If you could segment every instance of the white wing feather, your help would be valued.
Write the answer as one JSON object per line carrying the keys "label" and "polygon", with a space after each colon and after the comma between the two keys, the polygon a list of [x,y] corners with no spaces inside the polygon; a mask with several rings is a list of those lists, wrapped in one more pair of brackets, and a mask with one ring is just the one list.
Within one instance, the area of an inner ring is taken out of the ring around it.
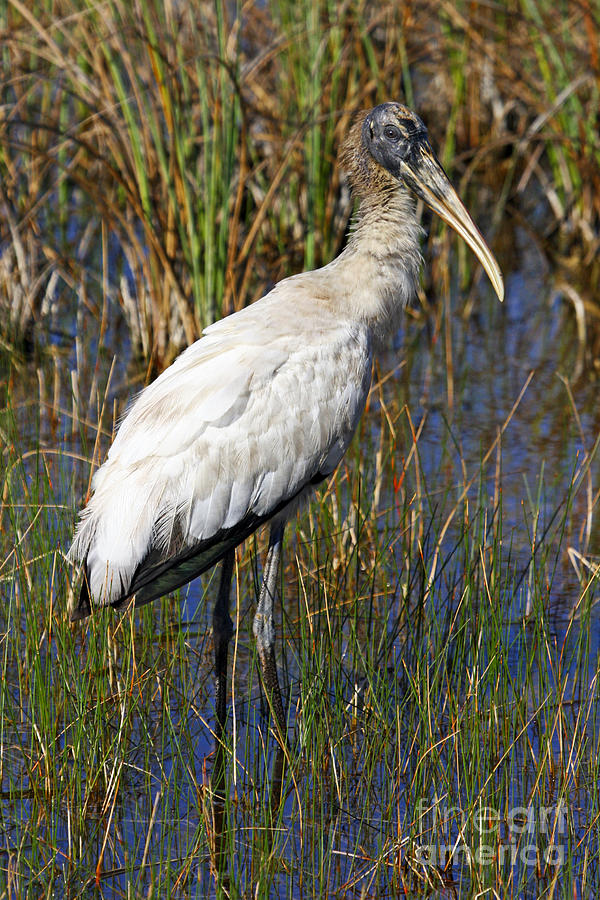
{"label": "white wing feather", "polygon": [[[264,518],[283,502],[291,499],[318,474],[327,475],[335,469],[350,441],[363,408],[371,377],[371,351],[369,331],[333,315],[325,309],[315,318],[314,297],[310,297],[311,316],[304,315],[302,287],[283,282],[261,301],[207,328],[202,337],[136,399],[123,422],[105,462],[93,477],[93,495],[82,515],[70,553],[72,560],[87,560],[90,594],[97,605],[116,601],[127,589],[137,567],[151,549],[166,550],[176,529],[185,547],[207,539],[223,528],[234,528],[249,512]],[[294,303],[281,303],[292,294]]]}

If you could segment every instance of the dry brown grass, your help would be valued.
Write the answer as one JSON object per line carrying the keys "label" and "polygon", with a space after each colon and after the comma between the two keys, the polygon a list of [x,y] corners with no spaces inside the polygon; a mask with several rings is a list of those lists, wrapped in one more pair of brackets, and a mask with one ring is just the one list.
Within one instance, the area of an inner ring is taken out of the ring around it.
{"label": "dry brown grass", "polygon": [[[430,0],[397,3],[244,4],[234,18],[225,4],[114,0],[98,5],[41,0],[31,8],[19,0],[9,0],[1,25],[4,69],[0,118],[0,203],[2,207],[0,281],[4,340],[22,339],[42,317],[73,315],[73,296],[96,312],[105,329],[108,299],[120,304],[134,349],[155,369],[161,368],[210,321],[257,298],[280,276],[325,262],[342,246],[351,206],[336,166],[336,150],[355,110],[395,96],[416,107],[429,126],[433,142],[489,235],[496,229],[498,250],[510,271],[511,221],[534,232],[544,253],[570,267],[570,281],[589,324],[597,315],[600,184],[598,9],[587,0],[555,6],[544,0],[518,0],[499,6]],[[436,256],[445,268],[447,254]]]}

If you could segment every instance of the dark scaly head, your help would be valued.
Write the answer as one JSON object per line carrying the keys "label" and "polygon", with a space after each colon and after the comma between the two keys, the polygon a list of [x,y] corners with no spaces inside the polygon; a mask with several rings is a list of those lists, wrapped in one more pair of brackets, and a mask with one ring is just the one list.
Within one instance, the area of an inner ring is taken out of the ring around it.
{"label": "dark scaly head", "polygon": [[446,222],[466,241],[481,262],[500,300],[504,298],[504,287],[500,268],[480,232],[456,193],[430,145],[425,125],[417,115],[405,106],[395,102],[387,102],[361,114],[351,129],[342,149],[342,163],[348,174],[354,195],[365,201],[381,199],[402,189],[409,189]]}

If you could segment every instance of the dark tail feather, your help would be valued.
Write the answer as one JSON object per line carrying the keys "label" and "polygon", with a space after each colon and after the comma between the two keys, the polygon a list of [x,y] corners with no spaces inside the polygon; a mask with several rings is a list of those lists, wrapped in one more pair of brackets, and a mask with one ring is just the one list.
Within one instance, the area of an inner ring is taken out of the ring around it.
{"label": "dark tail feather", "polygon": [[[132,601],[138,606],[148,603],[177,589],[203,573],[220,561],[228,553],[249,537],[259,527],[283,511],[304,489],[303,487],[296,495],[283,501],[264,517],[249,513],[233,527],[220,530],[213,536],[192,546],[188,546],[166,557],[159,550],[151,550],[138,566],[128,587],[121,590],[121,596],[109,604],[112,608],[121,609],[130,605]],[[87,566],[84,562],[82,584],[78,602],[68,611],[72,622],[88,617],[92,612],[92,603],[89,591]],[[319,474],[312,479],[312,483],[318,484],[324,478]],[[96,602],[95,607],[107,605]]]}
{"label": "dark tail feather", "polygon": [[86,569],[84,565],[84,574],[78,601],[77,603],[73,605],[69,612],[70,621],[76,621],[85,618],[91,614],[91,602]]}

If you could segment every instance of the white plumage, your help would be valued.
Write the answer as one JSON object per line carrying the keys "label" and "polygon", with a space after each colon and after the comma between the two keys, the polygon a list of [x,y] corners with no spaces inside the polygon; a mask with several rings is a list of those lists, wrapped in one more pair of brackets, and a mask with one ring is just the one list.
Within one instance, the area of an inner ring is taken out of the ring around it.
{"label": "white plumage", "polygon": [[[371,375],[372,339],[369,329],[324,312],[316,335],[303,316],[303,283],[281,284],[263,300],[213,326],[137,398],[123,422],[106,461],[93,478],[93,497],[83,514],[71,553],[75,558],[86,559],[90,593],[97,603],[117,602],[151,546],[166,551],[176,526],[184,547],[205,541],[221,530],[234,527],[250,513],[265,519],[282,501],[293,499],[314,477],[331,475],[346,449],[363,409]],[[288,298],[298,295],[295,311],[270,323],[270,312],[283,292]]]}
{"label": "white plumage", "polygon": [[[287,278],[255,304],[211,326],[131,405],[104,464],[93,477],[93,495],[79,522],[70,558],[84,562],[85,580],[75,618],[88,614],[93,606],[124,604],[132,594],[142,603],[184,583],[233,551],[256,527],[274,517],[268,563],[255,626],[261,659],[272,658],[272,605],[283,525],[293,503],[335,470],[351,440],[364,407],[371,380],[373,354],[397,324],[398,315],[414,291],[420,265],[419,234],[411,191],[417,194],[463,236],[481,259],[500,297],[503,283],[496,263],[433,155],[422,122],[406,108],[391,102],[364,114],[349,136],[344,153],[353,189],[361,201],[354,229],[344,252],[322,269]],[[228,637],[227,585],[222,586],[215,616],[216,643]],[[276,710],[282,726],[281,701]]]}

